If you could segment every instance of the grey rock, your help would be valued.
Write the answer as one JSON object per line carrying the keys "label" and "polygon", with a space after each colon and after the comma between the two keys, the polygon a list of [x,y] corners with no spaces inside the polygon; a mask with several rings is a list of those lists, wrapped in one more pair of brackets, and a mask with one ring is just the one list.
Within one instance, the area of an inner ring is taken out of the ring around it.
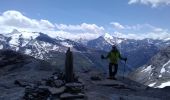
{"label": "grey rock", "polygon": [[66,85],[67,91],[75,93],[83,92],[84,88],[84,85],[81,83],[67,83]]}
{"label": "grey rock", "polygon": [[56,95],[60,94],[64,92],[66,88],[65,86],[59,88],[46,86],[41,86],[38,88],[44,89],[48,89],[48,90],[52,95]]}
{"label": "grey rock", "polygon": [[53,87],[47,89],[51,92],[52,95],[60,94],[64,92],[66,88],[64,86],[59,88],[55,88]]}
{"label": "grey rock", "polygon": [[54,80],[55,87],[60,87],[64,85],[65,84],[63,80]]}
{"label": "grey rock", "polygon": [[85,95],[81,93],[75,94],[68,93],[64,93],[60,95],[60,99],[66,99],[64,100],[73,99],[84,98],[85,96]]}

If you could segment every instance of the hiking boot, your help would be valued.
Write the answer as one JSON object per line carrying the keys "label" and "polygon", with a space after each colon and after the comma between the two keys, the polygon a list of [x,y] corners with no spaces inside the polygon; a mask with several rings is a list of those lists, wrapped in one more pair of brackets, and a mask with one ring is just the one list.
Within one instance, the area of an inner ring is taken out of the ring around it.
{"label": "hiking boot", "polygon": [[113,77],[112,80],[117,80],[117,78]]}
{"label": "hiking boot", "polygon": [[106,78],[108,79],[112,79],[114,77],[110,76],[108,77]]}
{"label": "hiking boot", "polygon": [[116,78],[112,76],[113,77],[109,77],[106,79],[117,80]]}

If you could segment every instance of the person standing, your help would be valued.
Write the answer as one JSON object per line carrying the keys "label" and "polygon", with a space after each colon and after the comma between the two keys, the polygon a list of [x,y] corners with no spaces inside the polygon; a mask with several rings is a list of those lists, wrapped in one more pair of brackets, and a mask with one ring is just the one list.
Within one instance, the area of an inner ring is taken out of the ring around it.
{"label": "person standing", "polygon": [[[114,44],[112,47],[112,50],[108,53],[106,57],[105,58],[102,54],[101,58],[104,59],[109,59],[110,63],[109,61],[109,77],[107,78],[112,79],[116,80],[115,75],[117,74],[118,68],[118,63],[119,59],[122,60],[124,60],[126,63],[127,59],[128,58],[123,58],[120,53],[116,46]],[[114,66],[114,71],[112,71],[112,67]]]}

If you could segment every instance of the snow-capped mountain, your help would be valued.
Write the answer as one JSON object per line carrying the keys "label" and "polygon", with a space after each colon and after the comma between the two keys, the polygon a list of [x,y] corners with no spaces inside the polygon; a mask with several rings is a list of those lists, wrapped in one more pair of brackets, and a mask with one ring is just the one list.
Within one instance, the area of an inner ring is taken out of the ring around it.
{"label": "snow-capped mountain", "polygon": [[88,41],[87,44],[88,47],[95,48],[100,50],[109,51],[112,45],[119,45],[121,42],[125,40],[126,39],[120,38],[116,38],[116,37],[109,35],[111,34],[105,33],[104,35],[97,38],[93,40]]}
{"label": "snow-capped mountain", "polygon": [[79,69],[87,70],[93,67],[103,68],[105,63],[102,63],[100,57],[102,51],[89,48],[80,43],[78,43],[68,39],[64,39],[59,37],[53,38],[49,36],[46,34],[39,32],[24,32],[26,31],[19,32],[18,30],[14,30],[13,32],[5,34],[1,34],[0,37],[0,49],[9,49],[25,54],[32,56],[39,59],[45,60],[49,62],[53,65],[61,66],[62,69],[64,66],[65,53],[69,46],[72,49],[70,50],[74,52],[75,61],[74,63],[76,67],[79,71]]}
{"label": "snow-capped mountain", "polygon": [[[107,69],[107,66],[106,66],[108,62],[103,62],[100,58],[101,54],[105,54],[106,55],[108,51],[110,51],[112,44],[116,44],[120,50],[121,53],[128,58],[128,61],[126,66],[128,71],[135,69],[147,63],[148,60],[156,54],[159,50],[161,48],[167,45],[169,45],[169,40],[154,40],[150,39],[138,40],[129,39],[117,38],[106,33],[106,34],[96,39],[84,42],[83,43],[78,41],[76,42],[68,39],[64,39],[59,37],[53,38],[49,36],[46,34],[39,32],[29,32],[23,31],[13,30],[13,32],[5,34],[0,34],[0,49],[10,49],[32,56],[36,58],[45,60],[50,62],[54,65],[59,64],[57,65],[62,66],[64,65],[64,61],[65,51],[69,48],[67,47],[71,47],[71,49],[74,53],[75,57],[75,65],[77,65],[77,67],[81,66],[86,69],[91,67],[96,67],[101,68],[105,70]],[[123,70],[123,65],[121,62],[120,66],[120,70]]]}
{"label": "snow-capped mountain", "polygon": [[43,59],[45,59],[46,55],[47,54],[52,51],[63,52],[65,52],[69,46],[70,47],[71,47],[73,51],[77,52],[81,50],[82,51],[87,50],[85,49],[84,49],[83,45],[82,45],[70,40],[61,38],[59,37],[55,38],[55,39],[43,33],[39,32],[20,32],[17,30],[13,30],[13,32],[3,35],[1,33],[1,38],[0,43],[1,41],[0,48],[3,49],[13,49],[11,50],[22,52],[22,53],[30,55],[36,58]]}
{"label": "snow-capped mountain", "polygon": [[166,86],[170,86],[170,77],[169,79],[170,75],[170,46],[162,50],[157,54],[145,65],[141,67],[140,67],[135,71],[130,74],[129,75],[129,76],[131,79],[146,85],[153,87],[157,87],[162,88]]}

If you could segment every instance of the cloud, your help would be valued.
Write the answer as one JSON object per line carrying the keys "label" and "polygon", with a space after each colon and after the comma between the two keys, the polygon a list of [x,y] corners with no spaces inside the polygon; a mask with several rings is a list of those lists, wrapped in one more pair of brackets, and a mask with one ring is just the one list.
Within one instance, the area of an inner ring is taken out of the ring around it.
{"label": "cloud", "polygon": [[119,29],[124,29],[125,27],[119,23],[117,22],[113,22],[109,23],[112,24],[114,28]]}
{"label": "cloud", "polygon": [[3,13],[2,14],[0,17],[0,25],[3,26],[11,28],[17,28],[22,29],[20,28],[26,29],[30,29],[32,31],[37,30],[41,31],[39,30],[52,30],[54,29],[54,25],[50,22],[47,20],[40,19],[42,20],[31,19],[25,16],[19,12],[17,11],[7,11]]}
{"label": "cloud", "polygon": [[163,39],[170,38],[170,33],[168,29],[163,29],[149,24],[145,24],[129,25],[123,25],[119,23],[119,25],[123,26],[124,27],[120,29],[120,28],[118,29],[114,28],[114,30],[113,35],[121,38],[137,39],[143,39],[147,38],[156,39]]}
{"label": "cloud", "polygon": [[153,7],[157,7],[161,5],[170,5],[170,0],[129,0],[128,4],[132,4],[139,3],[147,5],[151,5]]}
{"label": "cloud", "polygon": [[102,34],[104,30],[104,28],[102,27],[100,27],[95,24],[91,24],[83,23],[79,25],[74,25],[58,24],[54,24],[47,20],[42,19],[40,20],[29,18],[25,16],[20,12],[19,11],[9,10],[10,11],[6,11],[0,14],[0,27],[1,33],[7,33],[12,31],[13,29],[17,29],[21,31],[31,31],[43,32],[54,37],[55,36],[61,36],[65,38],[72,39],[77,39],[81,37],[88,39],[94,38]]}
{"label": "cloud", "polygon": [[[81,23],[83,24],[72,25],[52,23],[50,21],[42,19],[39,20],[26,17],[21,12],[17,11],[13,11],[9,10],[11,11],[6,11],[0,14],[0,33],[8,33],[12,31],[13,29],[17,29],[20,31],[28,31],[33,32],[33,31],[46,33],[47,34],[52,37],[57,37],[57,36],[73,40],[82,38],[83,39],[88,39],[86,40],[94,39],[102,35],[108,31],[104,28],[104,27],[93,24]],[[138,39],[150,38],[157,39],[161,39],[170,38],[169,30],[158,27],[148,24],[127,25],[124,25],[118,22],[111,22],[113,23],[109,23],[112,25],[112,29],[114,29],[114,31],[112,31],[113,35],[114,35],[125,38]]]}
{"label": "cloud", "polygon": [[149,31],[153,32],[152,31],[156,32],[160,31],[164,31],[166,30],[161,28],[145,23],[147,24],[143,24],[129,25],[124,25],[117,22],[112,23],[114,22],[110,23],[112,24],[114,29],[117,31],[128,31],[141,33],[142,32],[151,32]]}
{"label": "cloud", "polygon": [[65,31],[69,31],[82,32],[87,32],[94,33],[98,34],[103,32],[104,30],[104,28],[102,27],[97,26],[96,24],[91,24],[83,23],[79,25],[72,25],[60,24],[56,24],[57,29]]}
{"label": "cloud", "polygon": [[127,33],[124,33],[118,32],[117,31],[113,33],[113,35],[118,37],[121,38],[135,39],[138,40],[149,38],[154,39],[164,40],[165,39],[170,38],[170,33],[166,32],[150,32],[142,34]]}
{"label": "cloud", "polygon": [[101,37],[101,34],[97,34],[87,33],[79,33],[77,34],[65,31],[60,30],[58,31],[53,31],[49,33],[51,34],[47,34],[52,37],[58,36],[61,37],[68,39],[75,40],[81,39],[86,40],[90,40],[98,38],[100,35]]}

